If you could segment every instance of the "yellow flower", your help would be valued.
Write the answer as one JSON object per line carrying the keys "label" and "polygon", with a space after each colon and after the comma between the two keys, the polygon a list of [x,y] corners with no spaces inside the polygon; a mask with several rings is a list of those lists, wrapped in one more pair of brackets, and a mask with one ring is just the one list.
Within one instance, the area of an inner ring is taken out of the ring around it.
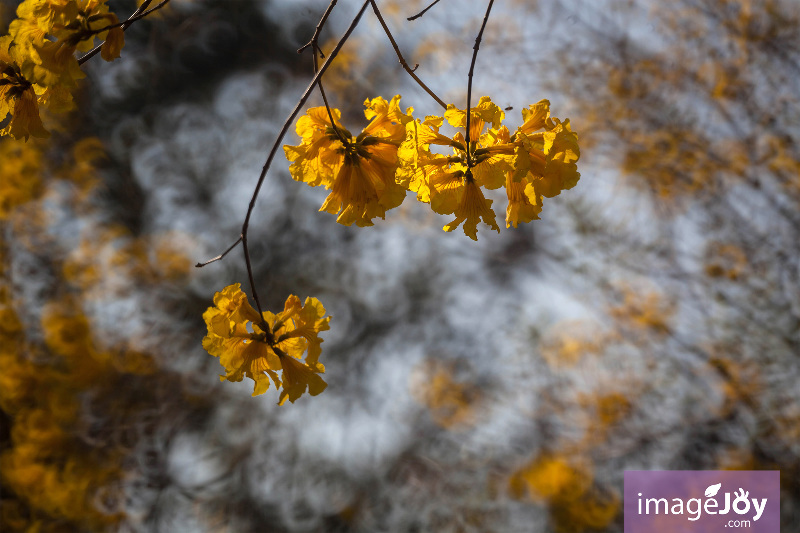
{"label": "yellow flower", "polygon": [[44,33],[51,33],[56,26],[65,26],[77,18],[79,9],[78,4],[75,0],[26,0],[17,7],[17,16],[21,19],[25,19],[34,21],[37,27]]}
{"label": "yellow flower", "polygon": [[77,86],[77,81],[85,77],[74,55],[77,43],[67,38],[61,38],[56,41],[48,39],[48,34],[42,31],[34,20],[20,18],[13,21],[9,28],[10,35],[13,39],[11,50],[17,60],[22,75],[31,82],[46,87],[62,86],[73,87]]}
{"label": "yellow flower", "polygon": [[[456,214],[456,219],[443,227],[444,231],[452,231],[464,221],[464,231],[472,240],[477,240],[477,223],[481,220],[495,230],[499,231],[491,205],[492,201],[485,198],[481,188],[495,189],[504,185],[506,173],[514,170],[515,160],[519,155],[506,127],[499,124],[504,117],[504,112],[487,97],[482,97],[477,107],[472,107],[470,122],[470,142],[468,148],[462,134],[458,132],[451,138],[439,132],[445,118],[454,127],[466,127],[466,112],[449,105],[444,117],[428,117],[422,123],[418,120],[408,124],[406,139],[399,149],[400,166],[397,177],[398,181],[416,193],[419,200],[430,204],[433,210],[440,214]],[[431,152],[431,145],[446,146],[453,149],[453,157]],[[486,124],[491,124],[491,129],[483,133]]]}
{"label": "yellow flower", "polygon": [[518,131],[528,134],[532,133],[544,128],[550,116],[549,108],[551,103],[548,100],[544,99],[535,104],[531,104],[528,109],[522,109],[523,123],[519,128]]}
{"label": "yellow flower", "polygon": [[[101,48],[101,57],[106,61],[112,61],[121,56],[121,50],[124,46],[124,32],[121,27],[116,27],[108,31],[106,38]],[[118,23],[117,16],[111,15],[109,21],[112,25]]]}
{"label": "yellow flower", "polygon": [[17,60],[13,53],[11,36],[0,37],[0,123],[11,113],[11,121],[0,131],[0,135],[10,135],[17,139],[27,139],[32,135],[36,137],[48,137],[49,133],[45,130],[40,118],[35,86],[22,74]]}
{"label": "yellow flower", "polygon": [[9,32],[18,50],[20,69],[28,80],[46,87],[74,87],[77,81],[85,77],[75,56],[76,51],[87,52],[94,47],[95,37],[105,41],[100,54],[107,62],[117,58],[124,43],[122,28],[116,27],[109,30],[104,28],[120,23],[118,18],[108,10],[104,0],[26,0],[17,9],[18,18],[11,23]]}
{"label": "yellow flower", "polygon": [[291,162],[290,171],[295,180],[305,182],[312,186],[322,185],[332,190],[319,210],[339,215],[336,222],[346,225],[371,226],[375,217],[384,218],[386,211],[400,205],[405,197],[405,188],[395,181],[395,172],[398,164],[397,148],[405,137],[405,125],[412,120],[410,107],[404,114],[399,107],[400,96],[396,95],[389,103],[381,97],[365,101],[365,115],[371,122],[356,138],[339,123],[340,112],[332,108],[333,124],[325,107],[310,108],[306,115],[298,120],[296,130],[303,140],[299,146],[284,146],[286,157]]}
{"label": "yellow flower", "polygon": [[0,142],[0,159],[3,163],[0,167],[0,221],[7,219],[15,208],[37,197],[42,188],[42,157],[41,150],[33,143],[25,143],[3,138]]}
{"label": "yellow flower", "polygon": [[[27,140],[31,135],[35,137],[44,138],[49,137],[49,133],[45,130],[39,115],[39,109],[36,94],[31,86],[16,95],[16,97],[10,96],[14,101],[11,120],[4,130],[0,130],[0,134],[7,134],[17,139],[23,139]],[[3,88],[0,88],[0,99],[9,94],[3,95]],[[2,113],[2,108],[0,108],[0,113]]]}
{"label": "yellow flower", "polygon": [[[476,142],[482,134],[484,126],[488,123],[492,124],[491,128],[497,129],[500,125],[505,116],[504,112],[495,104],[491,102],[491,98],[487,96],[481,97],[477,106],[471,108],[470,125],[470,138],[471,142]],[[444,117],[453,127],[460,128],[466,128],[466,111],[457,109],[454,104],[449,104],[445,112]]]}
{"label": "yellow flower", "polygon": [[495,220],[495,213],[491,208],[492,200],[487,200],[474,180],[466,179],[462,188],[458,204],[455,210],[456,219],[444,226],[444,230],[448,232],[453,231],[464,221],[464,233],[472,239],[477,241],[477,224],[481,220],[486,224],[499,233],[499,228]]}
{"label": "yellow flower", "polygon": [[[559,119],[549,117],[549,101],[543,100],[523,111],[524,123],[518,130],[514,137],[522,146],[521,152],[527,153],[527,158],[516,159],[514,181],[518,181],[527,174],[527,182],[535,187],[538,194],[549,198],[558,195],[561,191],[575,187],[580,177],[576,163],[580,156],[577,135],[571,130],[568,118],[562,123]],[[536,132],[542,129],[546,131]]]}
{"label": "yellow flower", "polygon": [[[267,311],[260,318],[257,312],[249,303],[239,283],[227,287],[214,295],[214,307],[210,307],[203,315],[208,331],[202,346],[212,355],[219,358],[227,374],[220,379],[237,382],[247,377],[255,382],[253,397],[267,391],[270,378],[279,390],[283,386],[278,403],[283,404],[287,399],[293,402],[307,390],[313,397],[322,392],[327,385],[318,374],[324,372],[324,366],[318,361],[321,351],[319,333],[329,329],[330,317],[324,317],[325,309],[316,298],[307,298],[302,306],[297,296],[291,295],[286,301],[284,310],[276,315]],[[282,379],[278,375],[277,371],[283,371]],[[302,361],[303,354],[307,352],[306,359]]]}
{"label": "yellow flower", "polygon": [[508,203],[506,214],[506,228],[512,225],[516,228],[520,222],[526,223],[534,220],[538,220],[542,207],[542,195],[537,193],[529,177],[526,176],[519,181],[513,181],[513,172],[507,172],[506,184],[506,188]]}
{"label": "yellow flower", "polygon": [[[100,31],[107,27],[119,23],[118,18],[110,12],[105,0],[77,0],[72,3],[77,5],[77,10],[68,6],[63,5],[63,0],[32,0],[34,4],[40,5],[38,14],[32,13],[38,23],[44,17],[52,16],[56,20],[46,31],[54,36],[60,41],[65,41],[76,50],[83,52],[89,52],[94,46],[95,37],[102,41],[107,40],[107,32],[110,30]],[[18,16],[22,17],[18,10]]]}

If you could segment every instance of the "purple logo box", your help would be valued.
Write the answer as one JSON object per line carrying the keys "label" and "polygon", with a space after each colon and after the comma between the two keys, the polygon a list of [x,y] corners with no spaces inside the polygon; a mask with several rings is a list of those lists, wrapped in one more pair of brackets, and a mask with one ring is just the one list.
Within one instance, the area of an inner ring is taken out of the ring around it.
{"label": "purple logo box", "polygon": [[729,533],[744,531],[751,533],[780,533],[780,471],[624,471],[624,533]]}

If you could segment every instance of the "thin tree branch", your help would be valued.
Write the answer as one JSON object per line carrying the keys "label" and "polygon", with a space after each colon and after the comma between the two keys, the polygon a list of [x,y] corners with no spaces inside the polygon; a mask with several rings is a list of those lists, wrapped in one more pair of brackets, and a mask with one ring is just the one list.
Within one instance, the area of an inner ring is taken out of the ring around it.
{"label": "thin tree branch", "polygon": [[311,45],[313,52],[319,51],[321,57],[324,58],[324,55],[318,46],[318,39],[322,29],[327,19],[338,0],[331,0],[329,5],[318,24],[310,41],[297,50],[297,53],[301,53]]}
{"label": "thin tree branch", "polygon": [[473,54],[469,71],[468,76],[467,107],[466,112],[466,134],[465,139],[467,158],[467,166],[471,168],[470,145],[470,128],[471,106],[471,97],[474,69],[479,48],[483,33],[487,23],[494,0],[489,0],[487,10],[481,27],[473,47]]}
{"label": "thin tree branch", "polygon": [[[319,89],[330,120],[331,126],[342,144],[346,147],[348,143],[343,134],[336,126],[328,100],[322,84],[321,78],[317,83]],[[315,51],[314,53],[314,72],[317,73],[318,69],[318,59]],[[321,50],[319,55],[322,55]]]}
{"label": "thin tree branch", "polygon": [[211,259],[201,263],[198,263],[194,266],[197,268],[201,268],[211,263],[222,259],[232,250],[240,243],[242,242],[242,238],[240,236],[230,247],[221,254]]}
{"label": "thin tree branch", "polygon": [[[154,0],[145,0],[139,8],[127,19],[121,23],[111,25],[97,31],[97,33],[120,26],[121,26],[124,32],[130,25],[157,10],[165,6],[171,0],[163,0],[157,5],[150,9],[146,9]],[[103,43],[101,43],[77,60],[80,66],[96,55],[101,50]]]}
{"label": "thin tree branch", "polygon": [[417,14],[407,18],[408,21],[412,21],[417,19],[421,17],[429,10],[439,2],[441,0],[435,0],[434,2]]}
{"label": "thin tree branch", "polygon": [[[314,33],[310,41],[296,52],[300,53],[305,49],[310,46],[312,50],[313,57],[314,75],[319,69],[317,52],[321,58],[325,57],[318,43],[318,40],[323,27],[333,8],[336,4],[338,0],[331,0],[331,2],[317,25]],[[331,126],[342,144],[346,146],[347,142],[343,135],[336,126],[334,120],[327,97],[320,79],[317,84],[319,88],[320,92],[330,120]]]}
{"label": "thin tree branch", "polygon": [[441,106],[445,109],[447,109],[447,105],[429,88],[424,84],[414,72],[419,65],[415,65],[414,69],[411,69],[400,52],[399,48],[382,16],[374,0],[370,0],[375,14],[383,28],[393,47],[399,59],[400,63],[403,67],[422,88]]}
{"label": "thin tree branch", "polygon": [[[297,115],[308,99],[315,86],[328,68],[357,25],[366,9],[370,5],[370,0],[365,0],[363,5],[351,23],[349,27],[320,69],[316,74],[304,92],[293,111],[284,123],[272,147],[261,172],[248,207],[247,213],[242,227],[241,236],[250,286],[257,309],[263,318],[263,312],[257,292],[254,280],[247,239],[250,219],[257,199],[269,168],[286,133]],[[269,329],[262,321],[265,331]]]}

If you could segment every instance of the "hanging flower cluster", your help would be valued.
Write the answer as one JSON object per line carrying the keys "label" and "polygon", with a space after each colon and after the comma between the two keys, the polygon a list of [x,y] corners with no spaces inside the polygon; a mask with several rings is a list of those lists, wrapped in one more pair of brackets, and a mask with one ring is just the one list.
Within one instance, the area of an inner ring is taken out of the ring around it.
{"label": "hanging flower cluster", "polygon": [[[506,227],[538,219],[544,197],[552,197],[576,185],[580,177],[576,163],[580,155],[576,133],[571,131],[569,121],[550,117],[550,101],[543,100],[522,111],[523,123],[513,134],[502,123],[505,113],[485,95],[470,112],[468,143],[460,130],[451,137],[439,132],[444,122],[463,131],[467,126],[467,112],[450,104],[442,117],[430,116],[421,121],[412,117],[412,108],[402,111],[399,107],[400,95],[388,102],[380,97],[365,102],[368,125],[356,138],[340,124],[340,111],[323,107],[312,108],[297,121],[296,130],[302,140],[299,146],[284,146],[293,179],[315,186],[323,186],[332,190],[320,209],[338,215],[337,222],[347,225],[369,226],[376,217],[384,218],[386,211],[401,204],[408,189],[416,194],[418,200],[429,204],[437,214],[456,216],[443,230],[452,231],[462,224],[466,235],[477,241],[477,226],[480,221],[499,233],[491,200],[483,192],[505,187],[507,195]],[[452,154],[440,153],[449,148]]]}
{"label": "hanging flower cluster", "polygon": [[276,315],[266,310],[262,317],[249,303],[239,284],[234,284],[216,293],[213,300],[215,306],[207,309],[203,316],[209,331],[203,341],[203,346],[211,355],[218,357],[226,372],[221,380],[239,382],[246,376],[255,382],[253,397],[268,391],[270,378],[277,389],[282,389],[279,399],[281,406],[287,399],[292,403],[306,391],[314,397],[319,394],[328,386],[318,374],[324,373],[325,367],[318,361],[323,340],[319,338],[319,333],[329,329],[330,317],[324,317],[325,309],[316,298],[307,298],[302,306],[299,297],[292,295],[286,300],[284,310]]}
{"label": "hanging flower cluster", "polygon": [[367,119],[372,120],[356,138],[339,123],[340,114],[339,110],[331,110],[330,117],[325,107],[312,108],[298,120],[296,130],[303,140],[300,146],[284,146],[286,157],[291,162],[290,171],[295,180],[305,182],[312,186],[324,186],[331,191],[320,210],[338,215],[337,222],[346,225],[371,226],[375,217],[384,218],[386,211],[400,205],[405,198],[406,190],[394,177],[398,164],[398,148],[406,137],[405,125],[413,121],[411,107],[404,113],[399,107],[400,96],[396,96],[389,102],[380,97],[365,101]]}
{"label": "hanging flower cluster", "polygon": [[124,34],[116,15],[110,12],[105,0],[26,0],[17,7],[17,18],[9,25],[9,34],[0,38],[0,123],[12,115],[6,126],[0,130],[0,135],[9,135],[17,139],[49,136],[40,119],[40,107],[56,112],[63,112],[73,109],[72,92],[77,86],[77,81],[85,77],[75,55],[76,51],[87,52],[94,48],[96,38],[102,41],[101,55],[107,62],[118,58],[124,43]]}

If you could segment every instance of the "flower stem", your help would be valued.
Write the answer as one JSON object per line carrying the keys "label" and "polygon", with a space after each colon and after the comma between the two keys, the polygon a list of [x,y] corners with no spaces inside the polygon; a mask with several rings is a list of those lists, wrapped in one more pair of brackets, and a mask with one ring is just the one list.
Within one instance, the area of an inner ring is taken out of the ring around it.
{"label": "flower stem", "polygon": [[424,90],[441,106],[447,110],[447,106],[427,85],[426,86],[414,72],[419,65],[415,65],[414,69],[411,69],[401,53],[398,46],[382,16],[374,0],[370,0],[374,12],[391,43],[399,59],[399,61],[402,66],[417,83]]}
{"label": "flower stem", "polygon": [[[486,13],[482,24],[473,47],[473,53],[468,76],[467,106],[466,113],[466,128],[465,143],[468,148],[470,145],[470,128],[471,106],[471,97],[474,69],[479,48],[483,33],[487,23],[494,0],[489,0]],[[468,167],[472,165],[471,157],[468,150],[467,152],[467,159]]]}
{"label": "flower stem", "polygon": [[351,23],[349,27],[307,87],[294,109],[284,123],[269,153],[266,161],[262,169],[248,207],[245,219],[242,226],[241,234],[251,291],[259,313],[263,316],[263,312],[254,281],[247,240],[250,221],[255,204],[266,177],[269,168],[287,131],[302,108],[305,104],[314,88],[354,30],[371,0],[365,0],[363,5]]}
{"label": "flower stem", "polygon": [[[157,5],[150,9],[147,9],[153,0],[145,0],[142,4],[128,19],[121,23],[111,25],[95,31],[94,33],[99,33],[115,27],[121,26],[124,31],[132,24],[140,19],[165,6],[171,0],[163,0]],[[82,65],[94,56],[102,49],[103,42],[78,59],[78,64]]]}

